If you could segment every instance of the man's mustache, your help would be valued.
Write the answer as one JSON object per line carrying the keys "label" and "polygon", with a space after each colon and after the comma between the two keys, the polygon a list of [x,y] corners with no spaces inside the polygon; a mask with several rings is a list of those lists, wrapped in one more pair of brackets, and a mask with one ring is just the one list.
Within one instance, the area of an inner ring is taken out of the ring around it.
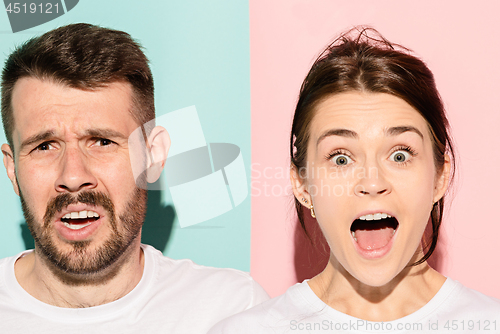
{"label": "man's mustache", "polygon": [[44,227],[48,226],[56,214],[61,211],[66,207],[71,204],[79,204],[77,203],[87,204],[93,206],[100,206],[104,208],[110,215],[110,216],[114,216],[114,206],[110,198],[105,194],[101,192],[95,191],[83,191],[75,195],[68,193],[59,194],[48,203],[47,208],[45,214],[43,218],[44,222]]}

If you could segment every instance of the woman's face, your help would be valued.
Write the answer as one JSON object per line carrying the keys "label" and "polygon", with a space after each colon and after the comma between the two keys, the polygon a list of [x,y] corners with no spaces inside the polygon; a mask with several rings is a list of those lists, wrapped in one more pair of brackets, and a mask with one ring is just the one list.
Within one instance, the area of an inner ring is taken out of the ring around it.
{"label": "woman's face", "polygon": [[448,159],[441,173],[437,173],[433,155],[433,146],[426,121],[416,110],[403,100],[389,94],[350,92],[335,95],[324,100],[317,107],[310,128],[306,168],[299,171],[301,178],[291,174],[298,200],[308,199],[307,207],[312,203],[319,224],[330,246],[334,259],[357,280],[371,286],[381,286],[389,282],[406,267],[417,251],[434,203],[442,197],[446,189],[449,167]]}

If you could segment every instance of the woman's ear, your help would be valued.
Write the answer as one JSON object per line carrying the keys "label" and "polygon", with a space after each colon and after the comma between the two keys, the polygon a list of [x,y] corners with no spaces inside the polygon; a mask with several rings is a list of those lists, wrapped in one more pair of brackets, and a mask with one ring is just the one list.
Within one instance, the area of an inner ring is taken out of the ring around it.
{"label": "woman's ear", "polygon": [[293,163],[290,167],[290,180],[292,188],[294,195],[301,204],[309,208],[312,202],[311,197],[307,190],[306,181],[305,177],[301,174],[302,169],[296,167]]}
{"label": "woman's ear", "polygon": [[170,137],[166,129],[160,126],[156,126],[151,132],[148,138],[148,149],[149,151],[147,165],[146,178],[148,183],[153,183],[157,181],[160,176],[165,164],[171,143]]}
{"label": "woman's ear", "polygon": [[7,144],[2,144],[1,148],[3,155],[3,160],[5,168],[6,168],[7,174],[13,186],[14,190],[17,195],[19,195],[19,187],[17,181],[15,170],[14,152],[12,151],[10,146]]}
{"label": "woman's ear", "polygon": [[451,169],[451,162],[450,158],[448,154],[445,154],[445,160],[441,171],[440,174],[436,175],[436,179],[435,184],[433,202],[435,203],[441,199],[444,195],[447,189],[448,189]]}

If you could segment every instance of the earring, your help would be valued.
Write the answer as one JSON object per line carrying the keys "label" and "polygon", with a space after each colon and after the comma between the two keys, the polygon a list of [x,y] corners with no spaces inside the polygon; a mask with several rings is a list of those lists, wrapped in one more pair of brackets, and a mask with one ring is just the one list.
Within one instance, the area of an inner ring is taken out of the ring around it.
{"label": "earring", "polygon": [[308,200],[303,197],[302,200],[306,205],[308,202]]}
{"label": "earring", "polygon": [[311,216],[314,218],[316,218],[316,215],[315,214],[313,205],[310,206]]}

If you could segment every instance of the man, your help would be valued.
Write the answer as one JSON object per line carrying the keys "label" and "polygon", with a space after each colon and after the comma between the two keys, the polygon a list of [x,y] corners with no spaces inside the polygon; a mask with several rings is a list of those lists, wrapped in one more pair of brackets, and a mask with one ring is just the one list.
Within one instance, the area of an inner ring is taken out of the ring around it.
{"label": "man", "polygon": [[[86,24],[75,24],[56,29],[29,41],[14,51],[7,60],[2,75],[2,119],[8,143],[3,145],[4,164],[15,191],[20,197],[24,216],[35,241],[35,249],[0,261],[0,327],[2,333],[24,333],[34,331],[41,333],[204,333],[219,320],[250,307],[268,298],[265,292],[247,275],[239,271],[198,266],[187,260],[175,261],[167,258],[150,246],[140,244],[140,240],[147,200],[146,181],[153,182],[159,177],[171,141],[164,128],[143,126],[154,120],[154,94],[152,76],[145,56],[138,45],[125,33]],[[143,147],[130,138],[133,133],[145,134]],[[137,166],[146,171],[137,177]]]}

